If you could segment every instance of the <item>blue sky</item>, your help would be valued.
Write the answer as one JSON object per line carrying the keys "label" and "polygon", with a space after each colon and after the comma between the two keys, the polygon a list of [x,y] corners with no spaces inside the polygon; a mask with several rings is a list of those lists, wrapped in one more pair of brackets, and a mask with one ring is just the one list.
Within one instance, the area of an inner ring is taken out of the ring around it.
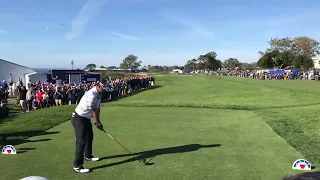
{"label": "blue sky", "polygon": [[52,1],[42,0],[0,0],[0,58],[30,67],[37,68],[69,68],[72,59],[76,68],[81,68],[90,63],[107,66],[119,65],[123,58],[130,54],[137,55],[144,65],[184,65],[186,61],[212,50],[217,53],[219,59],[224,60],[233,56],[243,62],[252,62],[257,60],[259,56],[258,51],[267,48],[267,42],[271,37],[302,36],[310,36],[320,41],[320,1],[316,0],[270,0],[266,1],[258,0],[127,0],[56,0]]}

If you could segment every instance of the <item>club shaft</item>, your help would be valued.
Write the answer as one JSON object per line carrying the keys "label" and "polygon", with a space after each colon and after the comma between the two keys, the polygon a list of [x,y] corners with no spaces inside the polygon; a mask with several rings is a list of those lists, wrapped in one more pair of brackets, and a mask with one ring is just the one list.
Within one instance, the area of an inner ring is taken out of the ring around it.
{"label": "club shaft", "polygon": [[116,142],[124,149],[130,154],[133,154],[119,142],[108,133],[107,132],[103,130],[108,136]]}

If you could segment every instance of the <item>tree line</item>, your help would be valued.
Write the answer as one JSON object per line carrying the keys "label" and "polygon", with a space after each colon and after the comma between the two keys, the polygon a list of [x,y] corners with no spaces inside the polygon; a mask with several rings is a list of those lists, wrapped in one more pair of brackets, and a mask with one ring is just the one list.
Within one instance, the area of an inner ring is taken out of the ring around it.
{"label": "tree line", "polygon": [[[217,59],[217,54],[215,51],[211,51],[205,54],[200,55],[196,58],[188,60],[185,65],[181,66],[176,65],[170,66],[149,65],[142,67],[142,70],[149,71],[157,72],[170,71],[174,69],[179,69],[191,71],[194,70],[212,70],[214,71],[223,69],[226,70],[237,70],[235,69],[253,70],[259,68],[268,69],[272,68],[274,69],[295,68],[299,68],[303,70],[307,70],[313,67],[314,65],[312,58],[320,54],[320,46],[318,41],[312,38],[304,36],[301,36],[293,38],[288,37],[282,38],[271,38],[268,42],[269,46],[266,50],[257,52],[261,55],[260,56],[257,62],[248,63],[246,62],[240,62],[236,57],[231,57],[223,61]],[[113,69],[117,68],[124,69],[137,69],[141,67],[142,61],[138,60],[138,56],[132,54],[125,57],[118,67],[112,66],[107,67],[101,66],[101,68]],[[88,64],[85,69],[95,69],[97,66],[94,64]]]}
{"label": "tree line", "polygon": [[298,68],[303,70],[307,70],[313,68],[314,64],[312,58],[320,54],[320,49],[319,42],[312,38],[304,36],[292,38],[289,37],[281,38],[271,38],[270,42],[268,40],[269,48],[263,51],[259,51],[260,57],[257,62],[248,63],[242,62],[235,58],[229,58],[223,62],[217,59],[216,58],[216,54],[214,51],[207,53],[209,54],[201,55],[196,59],[188,60],[186,64],[184,65],[184,69],[191,70],[201,69],[202,70],[216,70],[221,68],[229,70],[242,69],[247,70],[251,70],[259,68],[268,69]]}

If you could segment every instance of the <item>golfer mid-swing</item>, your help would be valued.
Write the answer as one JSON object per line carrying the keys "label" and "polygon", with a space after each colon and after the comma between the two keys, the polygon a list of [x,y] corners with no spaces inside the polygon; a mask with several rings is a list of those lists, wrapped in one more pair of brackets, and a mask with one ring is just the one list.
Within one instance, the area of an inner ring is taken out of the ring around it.
{"label": "golfer mid-swing", "polygon": [[104,92],[104,86],[101,82],[84,94],[72,115],[72,124],[75,131],[76,141],[75,160],[74,158],[73,169],[74,171],[80,173],[86,173],[90,170],[83,167],[84,159],[91,161],[97,161],[100,159],[93,156],[92,153],[93,130],[92,128],[91,119],[94,118],[96,122],[94,123],[99,130],[103,130],[103,126],[100,120],[100,105],[102,93]]}

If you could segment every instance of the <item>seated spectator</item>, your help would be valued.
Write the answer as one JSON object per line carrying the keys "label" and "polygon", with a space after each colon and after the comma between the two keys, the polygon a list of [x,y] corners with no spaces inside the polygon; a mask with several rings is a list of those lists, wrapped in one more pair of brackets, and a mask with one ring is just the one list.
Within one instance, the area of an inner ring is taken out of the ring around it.
{"label": "seated spectator", "polygon": [[41,103],[37,97],[34,99],[33,100],[32,104],[33,110],[40,109],[41,107],[40,103]]}

